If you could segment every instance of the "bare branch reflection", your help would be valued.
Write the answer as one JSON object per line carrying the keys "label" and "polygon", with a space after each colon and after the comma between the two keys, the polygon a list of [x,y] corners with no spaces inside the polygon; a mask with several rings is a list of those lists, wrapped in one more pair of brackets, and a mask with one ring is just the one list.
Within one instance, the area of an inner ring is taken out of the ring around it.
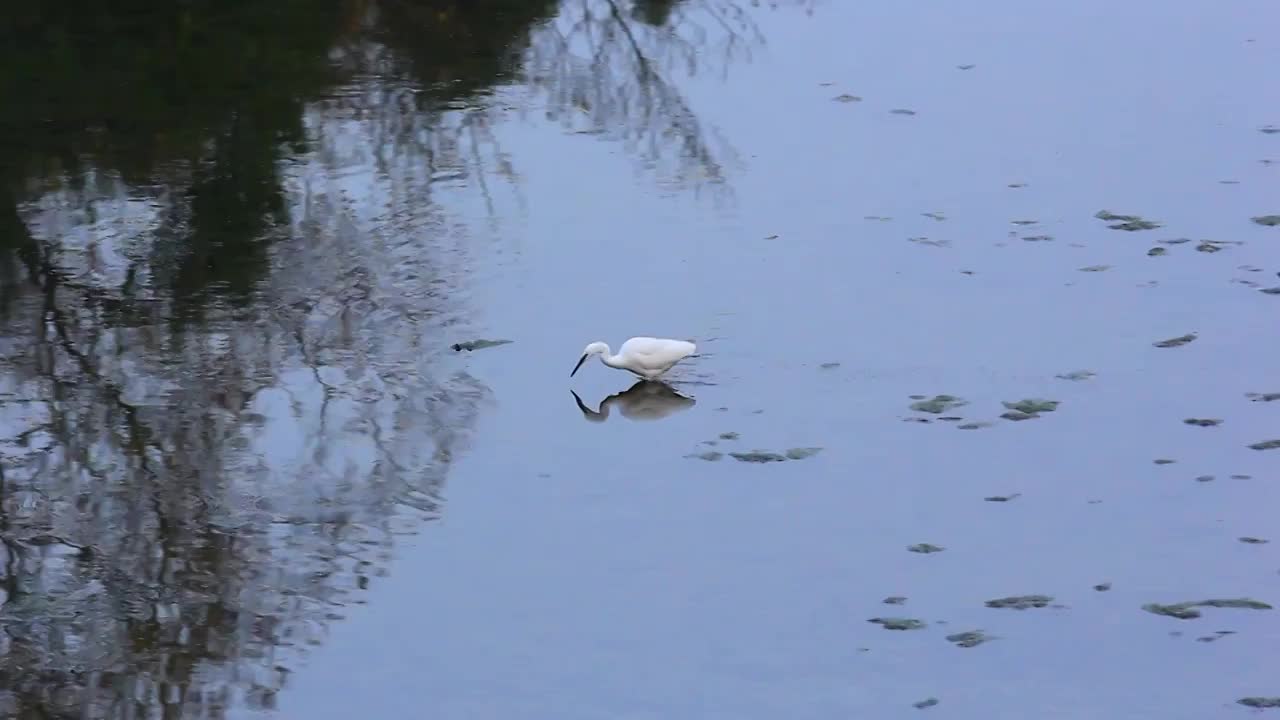
{"label": "bare branch reflection", "polygon": [[[107,715],[217,717],[235,701],[268,708],[285,680],[289,657],[322,638],[325,627],[380,570],[394,534],[412,531],[439,511],[439,492],[454,456],[462,449],[487,390],[464,373],[441,372],[438,354],[423,346],[445,324],[466,322],[449,289],[466,277],[468,260],[463,238],[438,231],[444,219],[415,214],[416,235],[370,216],[368,199],[395,185],[407,189],[390,207],[406,214],[432,179],[394,170],[381,183],[367,156],[329,167],[320,159],[351,139],[322,104],[309,112],[316,152],[297,159],[282,179],[291,222],[268,231],[271,272],[253,291],[259,313],[245,313],[229,302],[202,299],[200,323],[171,319],[182,300],[162,293],[164,263],[154,262],[186,200],[180,192],[140,199],[119,180],[51,193],[24,205],[26,281],[7,286],[0,392],[3,402],[3,505],[0,516],[3,641],[0,646],[0,685],[27,711],[61,716],[86,703]],[[361,174],[355,196],[343,184]],[[89,224],[74,208],[93,208]]]}
{"label": "bare branch reflection", "polygon": [[466,332],[469,312],[459,292],[478,256],[463,226],[433,201],[432,192],[451,156],[415,143],[397,143],[381,131],[401,117],[376,99],[378,83],[355,80],[341,97],[298,107],[307,143],[281,163],[275,146],[235,132],[213,141],[211,164],[168,174],[162,186],[138,186],[88,160],[80,170],[32,181],[29,201],[5,194],[0,338],[0,715],[24,717],[221,717],[234,704],[271,709],[292,665],[384,569],[395,535],[414,531],[440,511],[443,482],[489,392],[467,373],[448,369],[441,328]]}
{"label": "bare branch reflection", "polygon": [[[502,192],[520,190],[516,161],[495,132],[523,74],[557,119],[576,130],[615,136],[669,182],[723,184],[734,154],[699,119],[673,78],[742,60],[761,39],[748,14],[728,0],[549,1],[353,0],[161,4],[152,11],[127,11],[93,0],[25,4],[0,36],[0,86],[30,101],[0,106],[0,347],[0,717],[220,718],[234,705],[271,709],[298,660],[386,568],[396,536],[417,531],[443,510],[445,481],[491,395],[450,353],[445,337],[480,335],[467,294],[471,276],[502,248],[474,241],[481,229],[463,218],[500,215]],[[676,410],[694,401],[658,395]],[[101,61],[83,63],[84,46]]]}
{"label": "bare branch reflection", "polygon": [[548,96],[548,116],[579,132],[616,137],[639,156],[645,167],[678,185],[724,184],[727,166],[738,162],[737,152],[701,120],[670,77],[679,71],[691,76],[717,66],[724,73],[732,62],[749,59],[752,47],[764,41],[751,16],[730,0],[698,0],[692,3],[636,2],[629,11],[616,0],[578,0],[565,4],[559,16],[532,32],[526,67],[529,82]]}

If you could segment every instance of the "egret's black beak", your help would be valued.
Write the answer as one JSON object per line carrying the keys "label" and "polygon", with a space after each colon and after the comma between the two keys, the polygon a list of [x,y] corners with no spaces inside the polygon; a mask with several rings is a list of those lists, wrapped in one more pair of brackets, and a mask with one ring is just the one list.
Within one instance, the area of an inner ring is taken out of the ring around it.
{"label": "egret's black beak", "polygon": [[588,358],[588,354],[583,354],[579,361],[578,361],[570,375],[571,378],[586,360]]}

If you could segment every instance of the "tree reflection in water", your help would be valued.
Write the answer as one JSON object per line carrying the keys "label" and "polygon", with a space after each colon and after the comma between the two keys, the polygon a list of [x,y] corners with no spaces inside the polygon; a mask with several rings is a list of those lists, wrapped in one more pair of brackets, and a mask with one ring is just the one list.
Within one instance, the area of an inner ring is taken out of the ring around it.
{"label": "tree reflection in water", "polygon": [[488,397],[488,389],[450,362],[444,332],[466,334],[472,320],[465,293],[469,275],[489,259],[451,206],[465,193],[478,192],[496,218],[493,181],[515,186],[514,160],[498,145],[492,129],[510,104],[495,88],[529,87],[553,116],[573,128],[619,138],[668,182],[722,182],[726,149],[715,143],[670,79],[713,56],[724,66],[760,40],[747,15],[725,0],[572,2],[381,0],[126,4],[65,0],[21,7],[0,31],[0,90],[29,100],[0,108],[0,113],[0,361],[0,715],[22,717],[220,717],[234,704],[271,708],[299,654],[323,640],[327,628],[385,568],[395,535],[414,531],[440,511],[442,485]]}

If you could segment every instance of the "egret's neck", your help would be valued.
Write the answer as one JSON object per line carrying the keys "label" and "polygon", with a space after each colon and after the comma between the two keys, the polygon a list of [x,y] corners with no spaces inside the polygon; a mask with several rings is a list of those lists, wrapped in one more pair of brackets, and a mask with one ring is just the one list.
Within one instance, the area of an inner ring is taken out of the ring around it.
{"label": "egret's neck", "polygon": [[614,355],[608,345],[605,345],[604,351],[600,354],[600,358],[603,364],[613,368],[625,368],[621,360],[618,356]]}

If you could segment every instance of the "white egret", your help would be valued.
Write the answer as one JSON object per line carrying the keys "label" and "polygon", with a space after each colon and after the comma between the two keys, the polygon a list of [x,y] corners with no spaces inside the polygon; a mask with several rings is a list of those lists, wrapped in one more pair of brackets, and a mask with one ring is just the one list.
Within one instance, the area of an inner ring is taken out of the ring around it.
{"label": "white egret", "polygon": [[633,337],[623,343],[618,353],[614,356],[608,344],[600,341],[590,343],[584,349],[583,354],[571,373],[571,378],[591,355],[600,354],[602,363],[610,367],[627,370],[645,379],[654,379],[666,372],[679,361],[693,354],[696,350],[696,345],[692,342],[680,340],[648,337]]}

